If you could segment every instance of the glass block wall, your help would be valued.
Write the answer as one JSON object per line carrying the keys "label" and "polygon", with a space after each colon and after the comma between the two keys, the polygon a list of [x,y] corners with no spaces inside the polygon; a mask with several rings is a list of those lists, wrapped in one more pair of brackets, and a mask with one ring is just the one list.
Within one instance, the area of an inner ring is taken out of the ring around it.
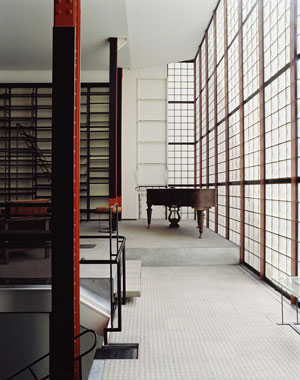
{"label": "glass block wall", "polygon": [[298,230],[300,207],[298,203],[299,164],[300,132],[300,66],[298,62],[300,55],[300,2],[296,0],[240,0],[220,0],[204,35],[194,61],[195,69],[195,132],[195,185],[203,188],[216,186],[218,191],[218,208],[210,211],[206,222],[208,227],[241,246],[241,260],[260,273],[261,278],[271,279],[281,274],[296,275],[300,266]]}
{"label": "glass block wall", "polygon": [[[194,87],[195,77],[194,62],[188,62],[176,63],[168,65],[168,186],[181,187],[194,187],[195,179],[195,156],[196,152],[195,145],[195,125],[194,121],[195,117],[195,107],[194,102],[195,98]],[[194,210],[186,207],[181,209],[181,216],[185,219],[194,219]]]}

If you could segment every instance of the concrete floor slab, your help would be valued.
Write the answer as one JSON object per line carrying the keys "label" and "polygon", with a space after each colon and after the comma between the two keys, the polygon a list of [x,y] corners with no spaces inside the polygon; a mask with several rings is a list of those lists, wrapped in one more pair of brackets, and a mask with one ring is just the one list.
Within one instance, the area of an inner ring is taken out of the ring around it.
{"label": "concrete floor slab", "polygon": [[[280,299],[279,294],[243,271],[240,266],[207,266],[181,267],[142,267],[142,297],[134,299],[122,309],[123,317],[123,329],[121,333],[112,333],[110,339],[111,343],[139,343],[139,360],[115,360],[105,361],[102,380],[241,380],[248,379],[291,380],[300,379],[300,336],[289,327],[275,324],[280,320]],[[295,316],[286,305],[286,317],[294,320]]]}

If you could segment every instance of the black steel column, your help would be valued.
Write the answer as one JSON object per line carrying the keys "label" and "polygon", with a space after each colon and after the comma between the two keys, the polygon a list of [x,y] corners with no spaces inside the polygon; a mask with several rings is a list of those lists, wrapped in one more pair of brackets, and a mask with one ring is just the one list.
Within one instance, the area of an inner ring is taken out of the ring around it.
{"label": "black steel column", "polygon": [[109,105],[109,204],[112,205],[117,202],[117,79],[118,75],[117,64],[117,38],[110,38],[110,72],[109,74],[110,80]]}
{"label": "black steel column", "polygon": [[[121,208],[122,204],[122,81],[123,69],[119,67],[118,72],[117,87],[117,202]],[[121,220],[121,213],[119,217]]]}
{"label": "black steel column", "polygon": [[74,84],[75,68],[74,64],[75,54],[75,27],[53,27],[53,113],[52,136],[52,204],[53,215],[52,220],[52,312],[50,316],[50,379],[74,379],[74,373]]}

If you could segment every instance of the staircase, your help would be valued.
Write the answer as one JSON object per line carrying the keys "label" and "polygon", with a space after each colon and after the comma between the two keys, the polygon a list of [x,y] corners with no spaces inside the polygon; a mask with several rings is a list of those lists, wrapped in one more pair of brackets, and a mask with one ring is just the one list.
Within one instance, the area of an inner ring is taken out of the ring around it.
{"label": "staircase", "polygon": [[50,184],[51,184],[51,166],[41,150],[38,146],[36,142],[36,137],[30,132],[29,128],[24,128],[21,124],[17,123],[16,125],[18,129],[18,133],[21,135],[24,140],[28,148],[29,148],[36,158],[36,161],[40,168]]}

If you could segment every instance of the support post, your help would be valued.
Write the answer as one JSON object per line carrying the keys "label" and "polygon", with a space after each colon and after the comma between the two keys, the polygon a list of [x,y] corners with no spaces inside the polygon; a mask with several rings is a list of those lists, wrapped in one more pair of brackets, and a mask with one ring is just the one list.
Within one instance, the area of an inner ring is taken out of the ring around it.
{"label": "support post", "polygon": [[55,2],[54,13],[53,44],[53,103],[52,136],[52,244],[52,311],[50,317],[50,377],[54,379],[80,379],[80,374],[78,362],[74,362],[74,357],[78,356],[80,349],[80,343],[78,339],[74,344],[74,336],[78,334],[80,329],[79,304],[79,175],[79,142],[80,88],[80,0],[69,1],[63,0]]}
{"label": "support post", "polygon": [[110,80],[109,87],[109,149],[109,206],[114,205],[117,201],[117,81],[118,77],[117,62],[118,51],[117,45],[118,41],[117,38],[110,38],[110,65],[109,76]]}
{"label": "support post", "polygon": [[[123,69],[118,67],[117,92],[117,202],[120,208],[122,206],[122,83]],[[119,213],[119,220],[121,220],[121,213]]]}
{"label": "support post", "polygon": [[263,0],[259,0],[258,3],[258,24],[259,46],[259,92],[260,114],[260,278],[263,279],[265,278],[265,221],[266,220],[265,213],[265,107],[264,84],[264,47],[263,10]]}
{"label": "support post", "polygon": [[239,111],[240,121],[240,263],[244,263],[244,253],[245,231],[245,178],[244,145],[244,107],[243,84],[243,44],[242,21],[242,0],[239,0],[238,7],[238,31],[239,47],[239,103],[240,107]]}
{"label": "support post", "polygon": [[[209,107],[208,100],[209,102],[208,83],[208,30],[206,30],[205,35],[205,56],[206,76],[206,187],[209,188],[209,116],[208,118],[209,112]],[[207,210],[206,221],[206,225],[208,229],[209,227],[209,210]]]}
{"label": "support post", "polygon": [[226,221],[225,230],[225,235],[226,239],[229,239],[229,225],[230,221],[229,217],[230,211],[230,197],[229,174],[229,103],[228,88],[229,90],[228,81],[228,48],[227,25],[227,0],[224,0],[224,60],[224,79],[225,101],[225,174],[226,192],[225,217]]}
{"label": "support post", "polygon": [[[291,101],[291,217],[292,221],[291,242],[291,276],[297,276],[298,272],[298,180],[298,141],[297,118],[297,0],[290,0],[290,68],[290,79]],[[295,303],[295,297],[293,297],[291,302]]]}
{"label": "support post", "polygon": [[[213,15],[213,19],[214,41],[214,95],[214,156],[215,154],[214,161],[214,169],[215,173],[214,178],[214,185],[217,190],[218,186],[218,132],[217,117],[218,113],[217,106],[217,47],[216,28],[217,30],[216,21],[216,10],[214,10]],[[215,207],[215,232],[218,233],[218,203]]]}

